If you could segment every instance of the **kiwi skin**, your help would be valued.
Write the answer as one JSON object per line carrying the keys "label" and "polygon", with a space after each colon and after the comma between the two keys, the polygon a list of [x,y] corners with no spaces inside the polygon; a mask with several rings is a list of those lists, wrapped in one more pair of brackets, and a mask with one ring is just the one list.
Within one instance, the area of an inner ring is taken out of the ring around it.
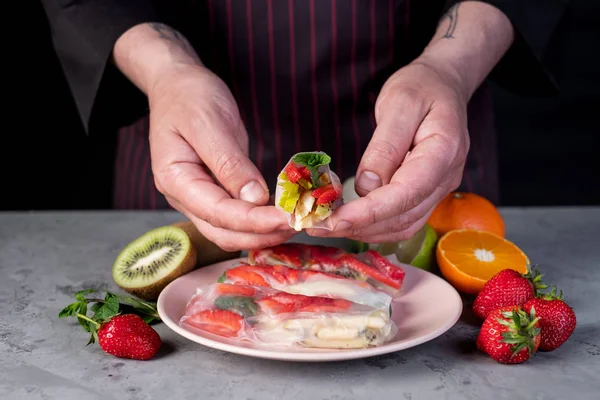
{"label": "kiwi skin", "polygon": [[222,249],[202,235],[191,221],[181,221],[170,225],[180,228],[185,231],[196,249],[197,256],[196,267],[197,268],[240,257],[241,255],[241,251],[229,252]]}
{"label": "kiwi skin", "polygon": [[[187,254],[178,267],[173,270],[169,274],[158,281],[144,287],[131,288],[121,285],[113,278],[115,282],[121,289],[134,296],[149,301],[156,301],[164,288],[175,279],[190,272],[196,268],[197,260],[197,253],[196,248],[193,243],[190,243]],[[127,245],[121,252],[125,252],[128,246]],[[116,258],[119,259],[120,255]],[[172,227],[176,229],[178,227]],[[185,233],[180,227],[180,228]]]}

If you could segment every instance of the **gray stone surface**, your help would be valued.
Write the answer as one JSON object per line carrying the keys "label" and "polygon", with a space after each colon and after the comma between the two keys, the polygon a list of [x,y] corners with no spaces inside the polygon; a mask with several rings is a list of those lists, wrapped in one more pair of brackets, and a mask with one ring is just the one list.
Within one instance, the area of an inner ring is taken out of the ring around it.
{"label": "gray stone surface", "polygon": [[438,338],[417,347],[386,356],[338,363],[309,364],[268,361],[229,354],[207,348],[180,337],[162,324],[156,328],[166,344],[156,359],[144,362],[118,359],[102,352],[97,345],[86,346],[87,335],[74,322],[56,318],[58,311],[71,301],[75,290],[92,287],[115,290],[111,277],[111,264],[122,246],[148,229],[179,220],[179,214],[144,212],[96,212],[6,213],[0,215],[0,399],[124,400],[161,399],[378,399],[589,399],[596,398],[600,389],[600,310],[597,293],[600,287],[600,208],[502,209],[507,223],[507,236],[527,252],[533,262],[543,268],[546,278],[562,288],[578,316],[578,325],[571,339],[562,348],[550,353],[539,353],[526,364],[507,366],[498,364],[474,348],[478,328],[466,314],[450,331]]}

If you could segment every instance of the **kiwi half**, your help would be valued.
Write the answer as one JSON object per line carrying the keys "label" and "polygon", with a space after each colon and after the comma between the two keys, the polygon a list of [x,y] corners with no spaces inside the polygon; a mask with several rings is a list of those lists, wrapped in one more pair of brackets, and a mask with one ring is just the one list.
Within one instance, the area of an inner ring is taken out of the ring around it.
{"label": "kiwi half", "polygon": [[196,249],[189,237],[183,229],[173,226],[164,226],[149,231],[127,245],[117,257],[114,263],[112,272],[115,283],[126,292],[143,299],[153,301],[157,299],[161,291],[173,280],[195,269],[197,261],[197,254]]}
{"label": "kiwi half", "polygon": [[228,252],[222,249],[199,232],[195,225],[190,221],[181,221],[171,225],[182,229],[186,232],[196,249],[197,257],[197,267],[200,267],[217,263],[240,257],[241,251]]}

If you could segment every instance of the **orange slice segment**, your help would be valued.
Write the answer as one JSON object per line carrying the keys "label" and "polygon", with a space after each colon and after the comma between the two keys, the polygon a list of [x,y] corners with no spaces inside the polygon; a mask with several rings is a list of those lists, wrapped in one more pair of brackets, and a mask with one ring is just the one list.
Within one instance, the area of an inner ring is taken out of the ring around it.
{"label": "orange slice segment", "polygon": [[503,269],[513,269],[521,273],[528,272],[529,259],[521,249],[513,243],[500,236],[490,232],[467,229],[449,231],[438,242],[436,249],[437,262],[442,276],[458,290],[464,293],[475,295],[480,292],[486,282]]}

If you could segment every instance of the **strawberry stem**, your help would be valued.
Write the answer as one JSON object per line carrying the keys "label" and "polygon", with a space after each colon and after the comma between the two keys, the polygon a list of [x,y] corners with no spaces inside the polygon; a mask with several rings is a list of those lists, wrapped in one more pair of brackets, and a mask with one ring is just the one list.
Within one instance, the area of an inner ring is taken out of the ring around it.
{"label": "strawberry stem", "polygon": [[86,316],[79,313],[78,313],[75,315],[79,318],[81,318],[90,322],[96,325],[96,327],[100,327],[100,323],[97,322],[93,320]]}
{"label": "strawberry stem", "polygon": [[557,289],[554,285],[553,286],[550,292],[544,293],[539,296],[541,298],[545,300],[563,300],[563,296],[562,289],[559,294],[556,293]]}
{"label": "strawberry stem", "polygon": [[521,275],[528,280],[529,280],[533,287],[535,292],[535,297],[539,297],[544,293],[542,292],[549,287],[542,280],[544,274],[540,274],[540,272],[536,269],[532,269],[530,263],[527,266],[527,273]]}
{"label": "strawberry stem", "polygon": [[539,322],[540,318],[536,316],[535,309],[532,307],[529,313],[518,307],[510,311],[502,312],[502,316],[506,319],[499,318],[498,322],[508,328],[507,331],[502,334],[504,342],[512,345],[512,357],[516,356],[522,349],[527,348],[530,355],[534,353],[534,343],[536,336],[540,334],[540,329],[535,326]]}
{"label": "strawberry stem", "polygon": [[525,331],[529,331],[534,328],[537,323],[538,323],[540,319],[541,318],[537,317],[531,321],[524,329]]}

